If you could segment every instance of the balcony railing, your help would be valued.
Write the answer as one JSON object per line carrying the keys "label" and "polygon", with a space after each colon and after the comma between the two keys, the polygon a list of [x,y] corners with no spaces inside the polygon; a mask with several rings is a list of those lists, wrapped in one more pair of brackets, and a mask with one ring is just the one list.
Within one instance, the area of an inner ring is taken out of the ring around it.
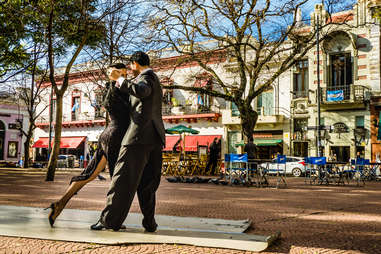
{"label": "balcony railing", "polygon": [[[90,116],[83,114],[79,114],[75,120],[73,119],[71,115],[64,115],[63,118],[63,122],[67,122],[82,121],[87,121],[100,120],[105,119],[105,117],[100,115],[94,116]],[[37,117],[36,121],[37,125],[39,123],[49,123],[49,117],[47,116],[42,116],[38,118]],[[54,117],[52,118],[54,119]],[[52,121],[54,122],[54,120]]]}
{"label": "balcony railing", "polygon": [[364,101],[369,98],[367,98],[367,93],[369,92],[369,88],[365,87],[361,85],[352,85],[348,86],[344,86],[326,87],[321,88],[321,102],[325,104],[330,104],[351,103],[364,103]]}
{"label": "balcony railing", "polygon": [[200,105],[196,107],[194,106],[176,106],[176,107],[169,105],[163,105],[162,108],[162,115],[165,116],[177,115],[181,114],[186,115],[195,114],[214,113],[220,113],[220,108],[213,106],[208,107]]}
{"label": "balcony railing", "polygon": [[307,98],[308,96],[308,91],[306,90],[302,90],[304,91],[294,91],[292,92],[293,96],[293,99],[303,98]]}

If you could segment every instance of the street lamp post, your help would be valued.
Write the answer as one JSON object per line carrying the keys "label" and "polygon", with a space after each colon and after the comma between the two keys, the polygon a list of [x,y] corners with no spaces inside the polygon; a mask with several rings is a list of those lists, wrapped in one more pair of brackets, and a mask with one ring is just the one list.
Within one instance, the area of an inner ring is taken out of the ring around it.
{"label": "street lamp post", "polygon": [[320,108],[321,93],[320,82],[320,54],[319,39],[320,41],[319,34],[319,16],[317,15],[316,23],[317,29],[316,33],[317,47],[317,142],[316,147],[317,145],[317,156],[319,157],[323,156],[321,154],[320,148],[321,144],[321,131],[320,133],[321,127],[321,120],[320,113],[321,115]]}
{"label": "street lamp post", "polygon": [[48,160],[50,160],[51,149],[52,133],[52,129],[53,113],[53,87],[51,87],[50,104],[49,121],[49,133],[48,150]]}

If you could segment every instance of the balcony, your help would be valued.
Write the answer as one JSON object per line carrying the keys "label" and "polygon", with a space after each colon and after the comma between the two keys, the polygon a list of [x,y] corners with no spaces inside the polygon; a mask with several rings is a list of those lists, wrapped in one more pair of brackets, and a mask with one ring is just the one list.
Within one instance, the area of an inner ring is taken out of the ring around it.
{"label": "balcony", "polygon": [[306,98],[308,98],[308,92],[310,91],[306,90],[302,90],[304,91],[293,91],[291,92],[292,94],[293,99]]}
{"label": "balcony", "polygon": [[257,124],[259,125],[264,124],[268,125],[269,124],[273,126],[277,124],[282,123],[285,121],[285,117],[284,115],[274,114],[272,115],[259,115],[258,117]]}
{"label": "balcony", "polygon": [[163,120],[170,123],[177,123],[181,121],[184,121],[189,123],[194,122],[198,120],[204,119],[205,120],[218,122],[218,120],[221,115],[221,109],[217,107],[213,106],[209,107],[199,105],[198,107],[191,105],[182,106],[162,105],[162,112]]}
{"label": "balcony", "polygon": [[[101,125],[101,126],[105,125],[105,117],[99,115],[95,116],[91,116],[84,114],[79,114],[75,120],[72,120],[72,116],[70,115],[64,115],[63,118],[62,127],[64,128],[77,127],[91,127],[97,125]],[[40,128],[48,128],[49,126],[49,117],[47,116],[42,116],[36,119],[36,126]],[[54,125],[54,120],[53,123]]]}
{"label": "balcony", "polygon": [[224,109],[226,110],[222,110],[222,124],[227,125],[240,125],[241,123],[241,119],[239,114],[239,110],[238,113],[236,109]]}
{"label": "balcony", "polygon": [[163,116],[182,115],[204,114],[209,113],[220,113],[220,108],[212,106],[208,107],[200,105],[197,107],[192,105],[180,106],[176,106],[176,107],[169,105],[163,105],[162,108],[162,114]]}
{"label": "balcony", "polygon": [[365,106],[365,102],[369,100],[370,91],[367,87],[360,85],[352,85],[350,86],[345,86],[325,87],[321,88],[321,100],[322,106],[336,105],[350,105],[357,104]]}

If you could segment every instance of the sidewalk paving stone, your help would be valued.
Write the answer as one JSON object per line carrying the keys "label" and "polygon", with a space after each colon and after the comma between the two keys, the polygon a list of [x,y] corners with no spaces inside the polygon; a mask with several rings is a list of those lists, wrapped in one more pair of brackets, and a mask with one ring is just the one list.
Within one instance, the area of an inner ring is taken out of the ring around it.
{"label": "sidewalk paving stone", "polygon": [[[355,183],[345,186],[328,185],[318,186],[304,184],[303,178],[287,178],[288,189],[263,188],[201,184],[169,183],[163,178],[158,191],[156,213],[163,215],[199,217],[241,220],[249,218],[254,222],[247,232],[250,234],[265,235],[275,231],[282,231],[282,238],[263,253],[360,253],[381,253],[381,182],[366,182],[365,187],[357,187]],[[203,248],[185,245],[158,244],[147,244],[112,246],[94,245],[53,241],[46,241],[24,238],[0,237],[0,253],[190,253],[250,253],[248,252],[209,248]],[[45,171],[0,169],[0,204],[9,205],[37,207],[46,207],[53,201],[59,198],[68,186],[69,179],[79,172],[57,171],[55,182],[45,182]],[[93,180],[69,202],[67,208],[95,210],[101,211],[104,205],[109,181]],[[130,212],[140,212],[138,203],[135,199]],[[275,186],[276,179],[270,179],[271,185]]]}

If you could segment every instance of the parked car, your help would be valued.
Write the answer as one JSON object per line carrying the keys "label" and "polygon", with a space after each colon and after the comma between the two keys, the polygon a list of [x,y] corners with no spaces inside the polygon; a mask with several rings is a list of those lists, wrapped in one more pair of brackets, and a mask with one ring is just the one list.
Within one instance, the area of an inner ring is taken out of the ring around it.
{"label": "parked car", "polygon": [[277,172],[276,170],[284,170],[284,166],[286,174],[290,174],[296,177],[299,177],[303,175],[306,171],[305,162],[304,163],[304,158],[300,157],[293,157],[289,156],[291,157],[286,157],[286,163],[284,164],[279,164],[279,165],[276,163],[276,159],[273,159],[272,162],[268,162],[260,164],[260,166],[264,168],[269,170],[268,172],[269,174],[273,174]]}
{"label": "parked car", "polygon": [[57,166],[59,168],[73,168],[75,166],[76,156],[74,155],[58,155]]}

